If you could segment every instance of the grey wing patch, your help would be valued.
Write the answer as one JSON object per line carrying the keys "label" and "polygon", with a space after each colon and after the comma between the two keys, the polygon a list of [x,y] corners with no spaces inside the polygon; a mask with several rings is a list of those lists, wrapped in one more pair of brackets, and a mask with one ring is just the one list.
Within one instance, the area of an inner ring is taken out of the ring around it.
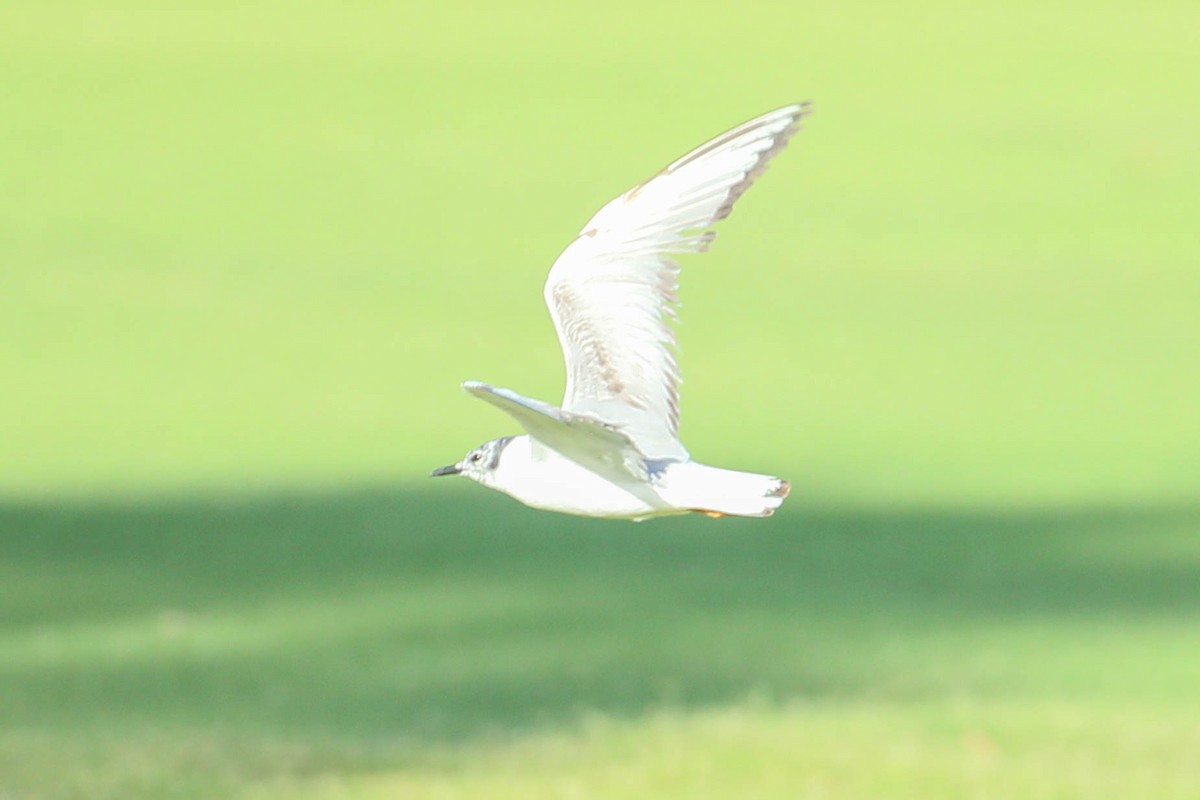
{"label": "grey wing patch", "polygon": [[602,475],[619,480],[637,479],[645,481],[649,474],[646,459],[626,434],[618,427],[590,415],[566,411],[543,402],[524,397],[510,390],[491,386],[477,381],[463,383],[464,390],[504,411],[516,420],[534,440],[568,458]]}
{"label": "grey wing patch", "polygon": [[[604,336],[597,330],[590,316],[582,311],[571,284],[559,283],[554,286],[550,294],[556,306],[559,317],[565,321],[566,336],[579,351],[580,356],[569,378],[572,388],[570,394],[601,399],[615,399],[640,410],[648,408],[645,399],[629,391],[617,368]],[[673,430],[677,428],[678,411],[673,406],[671,420]],[[663,338],[671,338],[671,330],[665,329]]]}

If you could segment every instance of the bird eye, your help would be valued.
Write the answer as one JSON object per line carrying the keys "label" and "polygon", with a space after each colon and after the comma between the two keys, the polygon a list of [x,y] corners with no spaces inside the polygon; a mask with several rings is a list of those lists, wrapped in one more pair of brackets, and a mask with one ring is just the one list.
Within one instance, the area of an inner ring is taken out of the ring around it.
{"label": "bird eye", "polygon": [[470,461],[477,462],[481,460],[482,454],[478,452],[473,452],[470,457]]}

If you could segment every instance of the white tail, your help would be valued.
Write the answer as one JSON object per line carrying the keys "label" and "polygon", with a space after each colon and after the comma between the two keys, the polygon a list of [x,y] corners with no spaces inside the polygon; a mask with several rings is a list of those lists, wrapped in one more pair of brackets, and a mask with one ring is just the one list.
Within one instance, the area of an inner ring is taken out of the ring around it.
{"label": "white tail", "polygon": [[676,507],[715,516],[767,517],[779,508],[790,489],[790,483],[777,477],[718,468],[692,462],[671,465],[658,486],[659,496]]}

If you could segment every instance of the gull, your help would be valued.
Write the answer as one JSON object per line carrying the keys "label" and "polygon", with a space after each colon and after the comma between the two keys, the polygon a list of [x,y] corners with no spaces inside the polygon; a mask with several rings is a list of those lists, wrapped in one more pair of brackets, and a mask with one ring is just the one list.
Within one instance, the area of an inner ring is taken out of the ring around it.
{"label": "gull", "polygon": [[505,411],[526,431],[524,435],[499,437],[472,449],[459,463],[433,470],[432,476],[459,475],[509,495],[534,508],[584,516],[635,520],[697,512],[713,516],[767,517],[777,509],[790,490],[790,483],[777,477],[718,468],[694,462],[679,438],[678,370],[672,321],[676,318],[678,266],[671,256],[706,251],[715,235],[711,225],[729,215],[735,202],[765,169],[770,159],[782,150],[810,109],[806,102],[777,109],[742,124],[695,149],[602,207],[552,265],[543,291],[566,362],[566,386],[561,408],[477,381],[464,382],[464,391]]}

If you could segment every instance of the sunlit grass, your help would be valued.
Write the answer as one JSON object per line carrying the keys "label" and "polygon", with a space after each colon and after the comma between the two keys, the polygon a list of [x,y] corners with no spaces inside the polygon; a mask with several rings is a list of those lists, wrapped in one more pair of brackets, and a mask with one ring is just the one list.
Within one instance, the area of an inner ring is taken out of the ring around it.
{"label": "sunlit grass", "polygon": [[150,7],[134,3],[97,9],[65,3],[9,8],[1,64],[10,101],[0,153],[10,174],[1,202],[1,357],[10,390],[0,400],[0,489],[21,495],[407,480],[508,425],[455,390],[461,379],[480,378],[553,401],[562,389],[558,350],[538,291],[548,265],[597,206],[701,140],[749,116],[801,97],[816,101],[810,124],[726,223],[714,252],[686,262],[683,283],[684,432],[697,454],[797,476],[824,497],[925,502],[1189,497],[1200,467],[1194,227],[1200,208],[1200,123],[1189,102],[1200,82],[1184,6],[1087,9],[1085,26],[1071,3],[988,9],[931,3],[901,8],[778,9],[700,14],[683,24],[673,9],[647,7],[576,17],[535,2],[496,12],[447,4],[412,15],[390,4]]}

